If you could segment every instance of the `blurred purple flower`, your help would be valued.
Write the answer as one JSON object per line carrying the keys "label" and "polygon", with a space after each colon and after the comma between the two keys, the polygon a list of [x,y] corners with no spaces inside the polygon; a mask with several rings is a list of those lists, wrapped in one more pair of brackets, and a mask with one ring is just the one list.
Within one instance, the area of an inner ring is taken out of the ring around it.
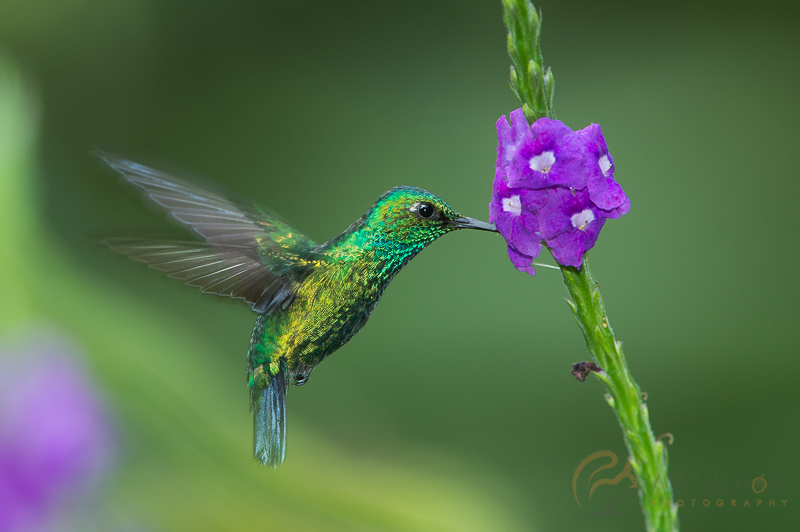
{"label": "blurred purple flower", "polygon": [[92,384],[62,345],[41,344],[20,352],[12,352],[0,345],[0,532],[37,530],[50,519],[64,499],[81,491],[108,463],[111,450],[111,433],[107,417]]}
{"label": "blurred purple flower", "polygon": [[510,124],[503,115],[497,122],[498,146],[492,200],[490,204],[490,219],[507,241],[509,257],[518,270],[536,274],[531,264],[539,254],[543,245],[548,245],[559,264],[580,268],[584,253],[593,247],[607,218],[618,218],[630,210],[630,201],[614,177],[614,163],[599,125],[593,124],[576,133],[557,119],[541,118],[529,127],[522,111],[518,109],[510,113]]}

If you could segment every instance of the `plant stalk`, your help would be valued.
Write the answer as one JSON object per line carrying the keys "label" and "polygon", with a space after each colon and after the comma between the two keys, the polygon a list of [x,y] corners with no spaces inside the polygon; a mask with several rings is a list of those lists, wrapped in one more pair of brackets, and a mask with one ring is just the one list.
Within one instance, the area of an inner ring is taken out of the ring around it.
{"label": "plant stalk", "polygon": [[[608,391],[605,398],[617,415],[630,457],[631,467],[639,485],[639,493],[648,532],[678,532],[677,506],[673,502],[673,492],[668,476],[668,457],[663,443],[655,438],[650,425],[648,409],[638,386],[631,376],[620,342],[616,340],[606,314],[599,288],[590,271],[587,255],[585,253],[581,269],[560,266],[570,297],[567,301],[585,338],[587,347],[594,360],[603,370],[594,374],[603,381]],[[553,108],[554,78],[550,68],[545,69],[541,48],[542,16],[530,0],[503,0],[504,19],[508,32],[507,47],[511,59],[510,86],[522,104],[524,113],[529,124],[543,117],[556,118]]]}
{"label": "plant stalk", "polygon": [[632,377],[622,350],[622,343],[616,340],[608,319],[598,286],[592,275],[588,262],[588,254],[585,254],[581,269],[562,266],[561,271],[570,297],[567,301],[579,326],[583,332],[588,350],[602,370],[594,374],[604,382],[607,389],[606,400],[615,412],[623,431],[623,435],[630,457],[631,467],[638,482],[640,498],[648,532],[678,532],[677,506],[673,502],[673,491],[668,476],[668,456],[663,442],[655,438],[649,420],[649,412],[639,387]]}

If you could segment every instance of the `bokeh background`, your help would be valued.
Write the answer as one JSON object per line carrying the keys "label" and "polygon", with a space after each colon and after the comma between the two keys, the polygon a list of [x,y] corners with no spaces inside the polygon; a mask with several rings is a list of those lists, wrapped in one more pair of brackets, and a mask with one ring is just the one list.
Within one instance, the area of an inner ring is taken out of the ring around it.
{"label": "bokeh background", "polygon": [[[576,504],[571,478],[581,460],[599,450],[626,456],[618,425],[596,380],[580,384],[569,375],[570,363],[587,358],[558,271],[540,269],[535,279],[513,270],[499,236],[461,231],[434,244],[395,279],[364,331],[317,369],[307,385],[289,393],[288,461],[275,472],[253,462],[244,362],[254,315],[241,303],[205,295],[98,245],[102,235],[189,236],[89,154],[92,146],[110,147],[200,175],[281,213],[316,241],[326,241],[359,217],[384,190],[401,183],[427,188],[467,215],[487,219],[495,150],[495,120],[518,106],[507,84],[508,62],[500,1],[379,2],[148,0],[5,0],[0,7],[0,329],[5,353],[19,365],[43,335],[71,347],[104,407],[113,446],[103,472],[81,482],[82,515],[61,520],[58,506],[38,525],[51,529],[156,531],[291,530],[335,531],[643,530],[643,519],[627,482],[598,488],[589,501],[588,476],[602,461],[581,473]],[[674,434],[670,462],[683,530],[794,530],[798,517],[798,348],[798,156],[800,112],[800,9],[796,2],[639,2],[543,1],[545,59],[556,75],[556,114],[574,129],[600,122],[617,164],[616,177],[632,200],[631,214],[607,224],[591,258],[614,326],[649,405],[654,432]],[[748,483],[764,474],[770,484],[758,497]],[[613,478],[622,464],[593,478]],[[742,483],[731,495],[729,477]]]}

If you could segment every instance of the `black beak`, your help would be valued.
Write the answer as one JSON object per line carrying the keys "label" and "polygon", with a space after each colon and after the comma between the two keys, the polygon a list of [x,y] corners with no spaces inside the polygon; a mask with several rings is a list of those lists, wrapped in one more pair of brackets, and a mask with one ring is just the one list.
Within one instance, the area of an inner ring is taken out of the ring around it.
{"label": "black beak", "polygon": [[495,225],[480,221],[473,218],[467,217],[463,217],[452,220],[452,222],[456,229],[461,229],[465,228],[482,230],[484,231],[497,232]]}

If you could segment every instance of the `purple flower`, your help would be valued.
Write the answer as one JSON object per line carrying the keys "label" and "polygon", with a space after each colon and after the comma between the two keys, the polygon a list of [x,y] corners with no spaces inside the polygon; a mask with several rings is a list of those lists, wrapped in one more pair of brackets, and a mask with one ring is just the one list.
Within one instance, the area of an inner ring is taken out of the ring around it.
{"label": "purple flower", "polygon": [[540,253],[543,244],[548,246],[559,264],[580,268],[584,253],[593,247],[606,220],[620,217],[630,210],[630,201],[614,177],[614,163],[599,125],[593,124],[576,133],[559,121],[541,117],[529,128],[522,109],[510,113],[510,126],[504,115],[497,122],[498,146],[492,200],[490,204],[490,219],[507,241],[509,258],[518,270],[534,274],[531,263]]}
{"label": "purple flower", "polygon": [[532,260],[539,256],[542,248],[541,239],[538,233],[539,229],[535,212],[544,205],[547,198],[547,192],[533,190],[509,188],[508,183],[502,170],[498,166],[495,177],[492,200],[490,204],[490,222],[494,223],[507,242],[509,256],[517,269],[535,275],[535,272],[531,265]]}
{"label": "purple flower", "polygon": [[571,129],[559,121],[541,117],[531,127],[525,129],[507,172],[509,184],[517,188],[542,189],[557,186],[580,189],[586,186],[587,173],[582,170],[583,159],[580,139]]}
{"label": "purple flower", "polygon": [[596,207],[590,199],[590,195],[586,189],[577,191],[560,188],[556,188],[549,191],[547,202],[538,212],[541,237],[545,239],[548,246],[552,251],[554,257],[560,264],[580,268],[584,253],[593,247],[609,213]]}
{"label": "purple flower", "polygon": [[610,154],[600,125],[592,124],[577,133],[585,149],[585,165],[588,177],[587,186],[591,200],[599,208],[608,211],[614,211],[612,218],[617,218],[629,211],[630,203],[625,193],[613,177],[615,168],[613,158]]}
{"label": "purple flower", "polygon": [[91,384],[60,344],[38,346],[23,353],[14,353],[0,346],[0,531],[38,530],[50,519],[64,500],[83,490],[86,484],[107,464],[111,448],[111,434],[106,415]]}

